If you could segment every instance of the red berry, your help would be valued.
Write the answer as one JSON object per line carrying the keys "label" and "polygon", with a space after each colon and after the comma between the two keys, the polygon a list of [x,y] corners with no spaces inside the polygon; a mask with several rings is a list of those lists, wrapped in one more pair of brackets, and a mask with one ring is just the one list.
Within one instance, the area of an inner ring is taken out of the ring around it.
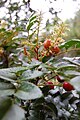
{"label": "red berry", "polygon": [[61,76],[56,75],[56,77],[55,78],[59,81],[57,82],[61,82],[61,83],[65,81],[59,77]]}
{"label": "red berry", "polygon": [[66,91],[70,91],[75,89],[74,88],[70,83],[66,82],[63,83],[63,87]]}
{"label": "red berry", "polygon": [[52,82],[50,81],[49,81],[45,84],[48,85],[50,89],[54,89],[54,86]]}
{"label": "red berry", "polygon": [[44,43],[44,48],[48,49],[51,45],[51,40],[49,39],[47,40],[45,40]]}
{"label": "red berry", "polygon": [[60,52],[60,48],[58,46],[54,46],[56,47],[51,48],[51,51],[55,53],[56,54]]}

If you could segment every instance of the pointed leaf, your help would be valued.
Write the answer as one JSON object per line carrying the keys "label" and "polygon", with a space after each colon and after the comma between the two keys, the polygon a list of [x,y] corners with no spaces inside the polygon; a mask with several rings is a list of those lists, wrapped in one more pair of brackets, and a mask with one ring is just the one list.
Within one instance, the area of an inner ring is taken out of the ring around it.
{"label": "pointed leaf", "polygon": [[34,21],[29,23],[28,27],[27,25],[27,30],[29,31],[33,25],[38,21],[36,20]]}
{"label": "pointed leaf", "polygon": [[30,23],[31,22],[36,19],[36,16],[32,16],[30,19]]}

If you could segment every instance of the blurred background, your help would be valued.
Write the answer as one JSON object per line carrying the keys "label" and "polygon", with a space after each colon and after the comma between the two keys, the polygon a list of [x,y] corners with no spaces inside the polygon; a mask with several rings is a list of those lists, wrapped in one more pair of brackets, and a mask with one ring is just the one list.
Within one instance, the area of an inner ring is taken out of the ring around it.
{"label": "blurred background", "polygon": [[42,22],[42,26],[46,32],[49,32],[51,28],[51,25],[55,25],[59,20],[61,20],[66,23],[67,23],[69,28],[68,35],[68,36],[64,38],[67,39],[76,38],[80,39],[80,33],[79,35],[80,29],[80,0],[0,0],[0,17],[1,23],[4,27],[5,23],[4,21],[9,22],[8,27],[9,28],[14,28],[16,26],[22,26],[26,31],[26,27],[25,27],[28,21],[28,19],[31,14],[37,12],[35,11],[40,12],[41,10],[42,14],[42,18],[43,18]]}

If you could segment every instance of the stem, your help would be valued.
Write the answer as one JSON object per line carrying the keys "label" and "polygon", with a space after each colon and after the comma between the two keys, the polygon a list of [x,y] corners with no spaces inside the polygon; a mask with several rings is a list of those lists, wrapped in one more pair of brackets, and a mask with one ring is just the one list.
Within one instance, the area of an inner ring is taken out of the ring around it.
{"label": "stem", "polygon": [[38,48],[39,50],[38,46],[39,36],[40,27],[41,21],[41,11],[39,16],[37,17],[39,17],[38,20],[39,18],[38,22],[37,35],[36,43],[37,49],[37,59],[39,59],[38,56],[39,58]]}
{"label": "stem", "polygon": [[37,34],[37,40],[36,44],[38,47],[38,42],[39,36],[39,32],[41,21],[41,11],[39,16],[38,20],[39,18],[38,23]]}

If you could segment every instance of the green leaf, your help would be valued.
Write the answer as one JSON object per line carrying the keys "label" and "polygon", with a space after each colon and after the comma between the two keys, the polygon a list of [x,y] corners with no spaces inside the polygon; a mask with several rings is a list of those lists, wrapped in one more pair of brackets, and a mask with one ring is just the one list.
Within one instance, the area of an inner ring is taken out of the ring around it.
{"label": "green leaf", "polygon": [[75,57],[71,58],[67,57],[64,57],[63,60],[66,60],[72,63],[73,64],[80,66],[80,57]]}
{"label": "green leaf", "polygon": [[32,16],[29,21],[31,22],[36,19],[36,16]]}
{"label": "green leaf", "polygon": [[[67,41],[63,43],[59,47],[61,48],[66,48],[67,49],[73,46],[76,45],[77,47],[80,47],[80,40],[79,39],[72,39],[72,40]],[[78,46],[77,45],[78,45]]]}
{"label": "green leaf", "polygon": [[[24,117],[25,117],[24,114],[25,116],[24,110],[17,105],[15,105],[15,104],[11,106],[9,110],[8,110],[6,114],[3,118],[4,119],[0,119],[1,120],[25,120]],[[9,104],[9,103],[8,102],[8,104]]]}
{"label": "green leaf", "polygon": [[[0,120],[4,120],[2,119],[10,108],[12,104],[12,103],[11,99],[6,97],[7,98],[3,97],[0,97]],[[7,120],[7,119],[6,118],[6,120]]]}
{"label": "green leaf", "polygon": [[10,83],[0,82],[0,90],[13,89],[14,87],[14,85]]}
{"label": "green leaf", "polygon": [[7,81],[14,82],[14,80],[3,76],[0,76],[0,79],[6,80]]}
{"label": "green leaf", "polygon": [[52,103],[47,103],[46,107],[45,105],[46,109],[47,110],[48,110],[52,112],[54,117],[55,116],[56,116],[58,111],[57,110],[56,106]]}
{"label": "green leaf", "polygon": [[27,25],[27,30],[29,31],[33,25],[38,21],[36,20],[34,21],[29,23],[28,27]]}
{"label": "green leaf", "polygon": [[40,61],[33,59],[32,60],[32,61],[30,65],[29,64],[29,68],[33,68],[37,67],[42,63]]}
{"label": "green leaf", "polygon": [[0,97],[5,97],[6,96],[13,95],[15,91],[14,89],[10,89],[6,90],[0,90]]}
{"label": "green leaf", "polygon": [[79,76],[72,78],[70,81],[70,82],[79,93],[80,91],[80,76]]}
{"label": "green leaf", "polygon": [[0,82],[0,97],[6,96],[14,94],[15,90],[14,84],[13,86],[11,83]]}
{"label": "green leaf", "polygon": [[[19,72],[17,71],[26,70],[28,68],[26,67],[14,67],[12,68],[0,69],[0,78],[5,80],[7,81],[11,81],[13,82],[16,78],[17,80],[17,77],[15,73]],[[14,80],[12,80],[12,79],[13,79]]]}
{"label": "green leaf", "polygon": [[79,72],[75,70],[68,70],[63,73],[68,76],[69,75],[77,76],[78,74],[80,77],[80,72]]}
{"label": "green leaf", "polygon": [[58,68],[57,69],[57,70],[67,68],[73,68],[77,67],[77,66],[73,64],[69,64],[71,63],[64,61],[66,62],[61,62],[54,64],[54,67]]}
{"label": "green leaf", "polygon": [[44,56],[42,59],[43,64],[44,63],[48,61],[50,58],[51,60],[51,56]]}
{"label": "green leaf", "polygon": [[27,80],[34,79],[43,75],[44,75],[44,72],[36,70],[32,71],[30,70],[28,70],[24,72],[23,73],[21,77],[22,77],[22,80]]}
{"label": "green leaf", "polygon": [[28,118],[30,119],[28,120],[44,120],[45,119],[44,115],[45,116],[43,112],[40,112],[40,111],[36,109],[37,110],[31,110],[30,115]]}
{"label": "green leaf", "polygon": [[39,98],[42,96],[42,93],[40,89],[35,85],[29,82],[22,82],[19,88],[15,94],[15,96],[21,99],[25,100],[29,100]]}

